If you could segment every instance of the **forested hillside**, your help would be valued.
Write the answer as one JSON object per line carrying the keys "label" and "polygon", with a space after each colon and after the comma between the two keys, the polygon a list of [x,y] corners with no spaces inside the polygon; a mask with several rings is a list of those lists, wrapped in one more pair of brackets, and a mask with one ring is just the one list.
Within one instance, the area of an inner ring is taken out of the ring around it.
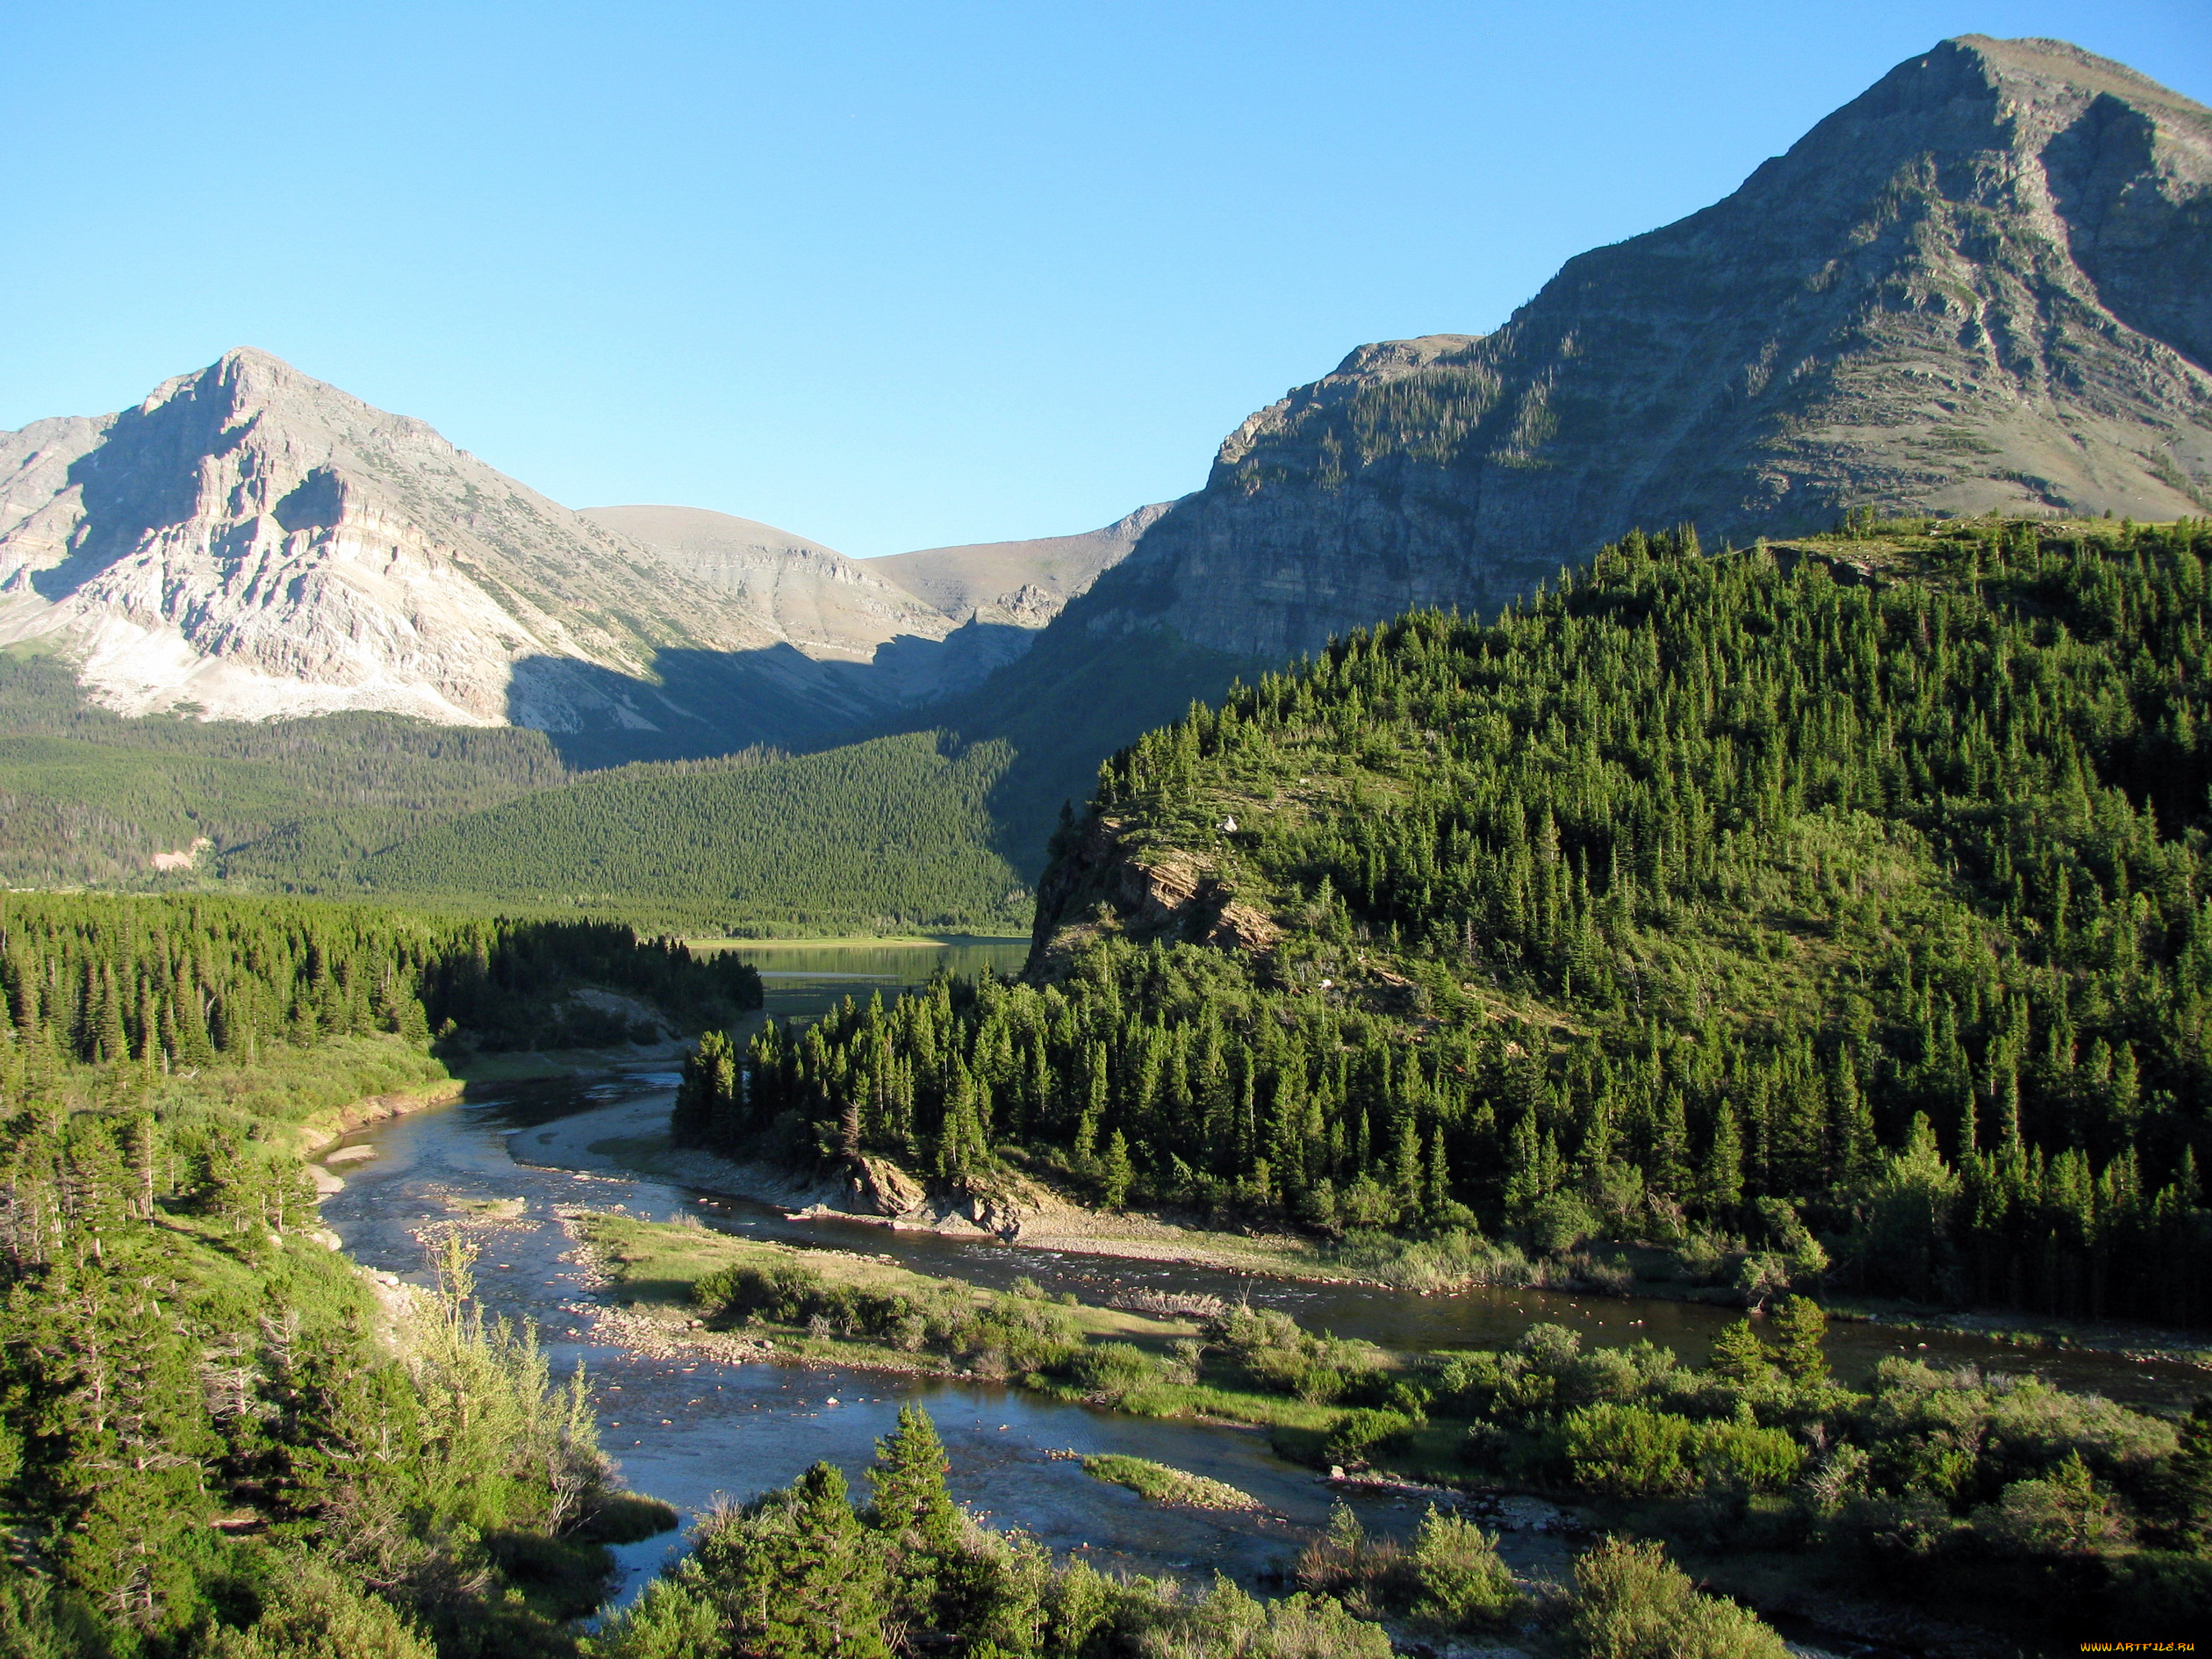
{"label": "forested hillside", "polygon": [[802,931],[935,929],[1011,932],[1028,925],[1025,880],[995,849],[994,800],[1007,764],[1002,744],[957,747],[923,732],[795,758],[762,749],[709,760],[570,772],[544,734],[520,728],[455,729],[388,715],[349,714],[269,723],[122,717],[86,704],[65,670],[47,658],[0,654],[0,884],[387,896],[623,917],[650,927],[735,926]]}
{"label": "forested hillside", "polygon": [[440,1292],[384,1304],[327,1244],[294,1144],[310,1120],[361,1095],[443,1079],[429,1033],[496,1047],[575,1038],[569,992],[585,985],[651,999],[676,1019],[726,1019],[759,997],[751,972],[602,926],[452,921],[323,905],[217,899],[52,898],[0,897],[0,1112],[7,1128],[0,1157],[0,1499],[11,1541],[0,1576],[0,1650],[27,1655],[543,1655],[573,1650],[568,1621],[600,1599],[607,1563],[600,1541],[636,1535],[641,1505],[614,1491],[581,1377],[561,1387],[529,1334],[485,1321],[470,1299],[468,1252],[456,1244],[439,1258]]}
{"label": "forested hillside", "polygon": [[456,729],[388,715],[353,714],[263,724],[159,717],[130,720],[87,704],[68,670],[48,657],[0,652],[0,881],[11,886],[133,885],[156,880],[155,853],[188,851],[205,837],[197,880],[223,873],[238,884],[311,890],[341,881],[348,864],[426,823],[564,781],[568,772],[543,733],[515,728]]}
{"label": "forested hillside", "polygon": [[1007,764],[1003,745],[957,746],[923,732],[794,758],[758,751],[711,761],[623,767],[460,819],[402,843],[360,866],[362,886],[394,894],[469,894],[542,905],[634,911],[649,907],[727,926],[772,923],[816,929],[1018,930],[1029,921],[1030,897],[1018,873],[992,849],[991,794]]}
{"label": "forested hillside", "polygon": [[1045,879],[1029,983],[952,983],[694,1066],[679,1126],[705,1144],[749,1147],[779,1136],[804,1156],[878,1148],[977,1183],[1015,1146],[1117,1203],[1131,1196],[1337,1231],[1428,1235],[1431,1253],[1479,1264],[1478,1228],[1555,1256],[1597,1236],[1664,1244],[1691,1275],[1732,1275],[1755,1298],[1798,1280],[1920,1298],[2200,1323],[2212,1318],[2212,1221],[2200,1188],[2212,1084],[2212,916],[2206,913],[2208,527],[1986,521],[1852,525],[1849,535],[1706,556],[1691,535],[1633,536],[1494,625],[1416,613],[1147,736],[1103,767],[1092,815],[1063,829]]}

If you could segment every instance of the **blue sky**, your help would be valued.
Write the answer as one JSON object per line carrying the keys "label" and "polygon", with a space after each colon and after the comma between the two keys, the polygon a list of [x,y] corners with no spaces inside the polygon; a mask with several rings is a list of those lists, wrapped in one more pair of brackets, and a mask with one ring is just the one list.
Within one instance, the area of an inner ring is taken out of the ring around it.
{"label": "blue sky", "polygon": [[2212,104],[2212,9],[2198,0],[1803,5],[1311,4],[47,4],[9,6],[11,72],[0,117],[9,162],[0,190],[0,426],[118,407],[237,343],[262,346],[380,406],[422,417],[492,463],[568,504],[681,501],[767,520],[856,554],[1083,529],[1201,485],[1215,446],[1243,417],[1374,338],[1491,329],[1574,252],[1662,224],[1712,201],[1897,61],[1955,32],[2065,37]]}

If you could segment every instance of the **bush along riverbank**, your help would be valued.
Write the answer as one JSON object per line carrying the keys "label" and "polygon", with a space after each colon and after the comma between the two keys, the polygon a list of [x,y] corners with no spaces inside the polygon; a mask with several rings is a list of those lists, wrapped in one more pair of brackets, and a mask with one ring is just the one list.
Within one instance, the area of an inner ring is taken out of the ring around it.
{"label": "bush along riverbank", "polygon": [[2184,1627],[2212,1606],[2212,1568],[2200,1552],[2212,1528],[2212,1405],[2176,1422],[2029,1379],[1886,1360],[1865,1391],[1838,1386],[1823,1354],[1827,1318],[1809,1298],[1785,1297],[1768,1319],[1727,1326],[1697,1367],[1648,1342],[1596,1347],[1560,1325],[1533,1325],[1511,1348],[1411,1354],[1310,1332],[1280,1311],[1232,1306],[1206,1316],[1164,1318],[926,1277],[882,1260],[736,1239],[698,1227],[592,1216],[573,1223],[620,1287],[676,1332],[740,1332],[783,1359],[995,1378],[1110,1410],[1261,1426],[1283,1455],[1327,1473],[1465,1490],[1530,1492],[1576,1505],[1588,1525],[1694,1551],[1700,1571],[1764,1603],[1833,1612],[1837,1605],[1919,1609],[2012,1633],[2021,1607],[2074,1609],[2085,1629],[2125,1611],[2131,1623]]}
{"label": "bush along riverbank", "polygon": [[927,1414],[909,1405],[877,1449],[865,1502],[856,1504],[842,1471],[819,1463],[791,1486],[708,1516],[693,1533],[692,1551],[592,1641],[595,1659],[718,1659],[726,1654],[885,1659],[895,1652],[944,1652],[973,1659],[1102,1659],[1124,1654],[1193,1659],[1388,1659],[1394,1646],[1382,1616],[1409,1641],[1490,1639],[1527,1627],[1573,1659],[1670,1655],[1692,1659],[1785,1659],[1782,1640],[1741,1606],[1702,1593],[1654,1547],[1607,1541],[1577,1564],[1573,1591],[1536,1599],[1519,1590],[1480,1529],[1433,1513],[1410,1550],[1379,1548],[1339,1525],[1300,1562],[1301,1575],[1330,1584],[1262,1602],[1221,1576],[1202,1592],[1171,1579],[1107,1577],[1076,1558],[1058,1558],[1024,1534],[986,1529],[950,1499],[944,1449]]}

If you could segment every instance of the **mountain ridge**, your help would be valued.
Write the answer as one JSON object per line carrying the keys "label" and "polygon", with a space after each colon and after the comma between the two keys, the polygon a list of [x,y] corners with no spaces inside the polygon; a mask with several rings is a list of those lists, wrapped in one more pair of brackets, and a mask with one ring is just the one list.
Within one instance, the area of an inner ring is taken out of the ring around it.
{"label": "mountain ridge", "polygon": [[377,409],[262,350],[238,347],[205,368],[166,379],[135,406],[106,416],[50,418],[0,435],[0,645],[60,651],[97,705],[126,715],[175,713],[253,721],[373,710],[456,725],[530,727],[561,735],[572,758],[588,763],[730,751],[756,743],[814,747],[968,686],[1019,654],[1063,599],[1133,544],[1132,521],[1066,542],[1090,551],[1078,581],[1059,581],[1020,543],[999,551],[1006,586],[952,614],[866,563],[758,521],[686,507],[614,507],[574,512],[490,467],[417,419]]}
{"label": "mountain ridge", "polygon": [[[946,716],[975,736],[1006,736],[1024,750],[1007,781],[1010,834],[1034,855],[1058,801],[1088,793],[1088,761],[1242,676],[1320,649],[1332,635],[1422,606],[1490,615],[1629,527],[1695,522],[1713,542],[1816,530],[1861,507],[1892,514],[2103,513],[2168,521],[2212,507],[2212,301],[2199,273],[2212,267],[2212,112],[2117,64],[2062,43],[1966,37],[1901,63],[1713,205],[1656,230],[1575,256],[1497,332],[1372,343],[1249,418],[1224,441],[1204,488],[1174,504],[1121,562],[1056,618],[1031,650]],[[1086,757],[1052,757],[1034,736],[1066,729],[1086,733]],[[1125,687],[1126,711],[1100,700]]]}

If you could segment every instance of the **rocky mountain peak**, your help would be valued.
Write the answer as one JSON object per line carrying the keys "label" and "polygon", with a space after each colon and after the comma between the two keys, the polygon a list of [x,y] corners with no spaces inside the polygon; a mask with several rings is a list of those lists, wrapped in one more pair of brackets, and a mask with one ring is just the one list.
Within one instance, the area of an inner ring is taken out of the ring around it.
{"label": "rocky mountain peak", "polygon": [[1645,234],[1576,255],[1494,333],[1434,334],[1356,348],[1332,370],[1249,417],[1222,444],[1205,489],[1177,503],[972,705],[973,731],[1009,736],[1030,755],[1009,776],[1038,840],[1061,798],[1083,794],[1087,766],[1044,759],[1062,732],[1083,731],[1092,760],[1229,682],[1416,606],[1491,613],[1630,528],[1695,523],[1711,543],[1828,528],[1848,508],[1900,514],[2124,514],[2156,521],[2212,508],[2212,112],[2130,70],[2061,42],[1962,37],[1901,63],[1712,206]]}
{"label": "rocky mountain peak", "polygon": [[1192,643],[1260,658],[1315,649],[1331,634],[1423,603],[1487,610],[1630,526],[1694,521],[1716,539],[1820,528],[1855,506],[1894,512],[2113,511],[2166,519],[2212,502],[2212,113],[2129,69],[2062,42],[1963,37],[1902,63],[1713,205],[1656,231],[1576,256],[1497,333],[1382,342],[1354,349],[1335,370],[1250,417],[1221,447],[1207,490],[1177,506],[1081,609],[1093,636],[1163,625]]}

